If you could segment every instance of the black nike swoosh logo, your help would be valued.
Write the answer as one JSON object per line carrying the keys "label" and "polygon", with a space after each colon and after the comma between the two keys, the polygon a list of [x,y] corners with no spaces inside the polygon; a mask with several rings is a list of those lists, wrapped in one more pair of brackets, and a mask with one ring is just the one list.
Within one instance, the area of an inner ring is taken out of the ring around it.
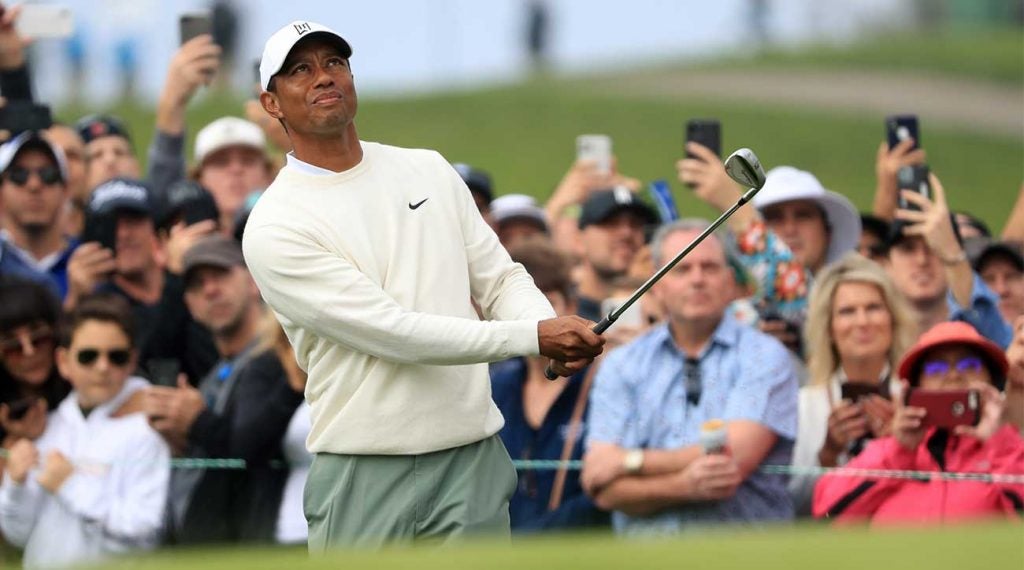
{"label": "black nike swoosh logo", "polygon": [[407,206],[412,210],[414,210],[418,208],[430,198],[426,198],[421,201],[415,204],[414,204],[410,202]]}

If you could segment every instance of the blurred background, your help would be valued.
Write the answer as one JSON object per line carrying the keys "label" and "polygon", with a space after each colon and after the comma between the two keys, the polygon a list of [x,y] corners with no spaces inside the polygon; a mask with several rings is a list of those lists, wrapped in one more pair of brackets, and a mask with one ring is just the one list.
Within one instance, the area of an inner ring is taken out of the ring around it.
{"label": "blurred background", "polygon": [[669,180],[685,216],[712,214],[676,181],[674,163],[682,154],[683,124],[690,117],[713,117],[722,120],[724,152],[748,145],[768,167],[787,163],[814,172],[828,188],[847,194],[861,210],[870,210],[875,152],[884,135],[883,117],[893,113],[917,113],[931,169],[943,180],[953,208],[968,208],[998,231],[1024,177],[1024,0],[631,0],[509,0],[243,1],[67,0],[76,25],[70,40],[37,40],[31,53],[37,98],[55,106],[58,118],[70,121],[90,111],[109,111],[129,121],[138,150],[143,151],[153,130],[152,106],[178,43],[178,18],[184,12],[213,9],[216,36],[229,55],[224,74],[199,96],[189,111],[189,132],[222,115],[242,115],[242,105],[255,91],[255,66],[267,36],[293,19],[315,20],[336,29],[354,45],[352,63],[360,96],[359,131],[362,139],[438,150],[450,160],[467,162],[493,173],[497,194],[520,192],[546,198],[575,157],[574,140],[579,133],[610,134],[621,171],[644,181]]}

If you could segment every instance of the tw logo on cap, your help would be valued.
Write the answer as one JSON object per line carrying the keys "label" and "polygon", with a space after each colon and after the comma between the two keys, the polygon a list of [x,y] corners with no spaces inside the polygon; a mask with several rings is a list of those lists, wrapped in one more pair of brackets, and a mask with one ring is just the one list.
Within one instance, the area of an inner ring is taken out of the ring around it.
{"label": "tw logo on cap", "polygon": [[299,24],[294,24],[293,26],[298,35],[303,35],[303,34],[311,31],[311,28],[308,22],[304,22]]}

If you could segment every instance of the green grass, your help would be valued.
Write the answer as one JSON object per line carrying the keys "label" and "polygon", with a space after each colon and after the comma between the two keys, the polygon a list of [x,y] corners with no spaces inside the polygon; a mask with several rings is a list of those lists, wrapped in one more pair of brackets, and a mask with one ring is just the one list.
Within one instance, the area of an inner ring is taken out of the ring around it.
{"label": "green grass", "polygon": [[859,570],[875,568],[920,568],[930,570],[977,568],[1018,570],[1024,566],[1024,530],[1019,523],[973,527],[951,527],[927,530],[849,529],[814,526],[762,530],[730,529],[671,538],[635,540],[613,540],[604,535],[544,537],[506,544],[471,542],[444,548],[425,546],[388,549],[380,552],[346,551],[311,560],[301,550],[245,549],[166,551],[125,563],[124,567],[152,570],[180,568],[231,570],[355,568],[437,570],[469,569],[524,570],[556,568],[597,570],[707,568],[785,569],[798,568],[826,568],[830,570]]}
{"label": "green grass", "polygon": [[[711,216],[712,212],[676,181],[674,163],[681,154],[682,123],[692,116],[714,116],[722,119],[725,150],[746,146],[754,149],[767,167],[788,164],[813,171],[828,188],[848,195],[861,210],[869,210],[874,186],[874,155],[883,134],[882,116],[871,113],[832,112],[794,107],[691,99],[659,100],[604,94],[582,82],[548,77],[510,86],[471,91],[385,99],[362,97],[357,121],[361,138],[402,146],[435,148],[451,161],[466,161],[493,173],[498,194],[525,193],[546,199],[574,158],[574,138],[585,131],[611,134],[621,171],[647,182],[660,178],[671,180],[683,215]],[[945,185],[952,207],[976,213],[995,229],[1001,228],[1024,175],[1024,138],[975,134],[930,123],[922,125],[922,138],[929,155],[929,163]],[[795,54],[770,54],[764,57],[781,65],[798,66],[826,62],[830,65],[860,65],[884,68],[898,63],[935,71],[976,73],[1024,85],[1020,30],[962,36],[951,33],[949,37],[887,39],[843,49],[808,49]],[[242,101],[225,94],[209,96],[195,103],[188,116],[190,133],[214,118],[227,114],[242,115]],[[130,123],[139,151],[143,151],[153,132],[153,110],[129,104],[116,111]],[[68,120],[81,115],[85,109],[66,109],[58,115]],[[884,54],[895,52],[902,54],[898,62]]]}
{"label": "green grass", "polygon": [[732,57],[703,64],[717,69],[735,67],[822,69],[837,70],[847,69],[927,72],[942,75],[994,82],[1017,86],[1024,82],[1024,31],[1019,27],[1001,28],[975,28],[909,32],[901,34],[883,33],[851,45],[821,43],[812,45],[802,45],[795,49],[771,48],[751,57]]}

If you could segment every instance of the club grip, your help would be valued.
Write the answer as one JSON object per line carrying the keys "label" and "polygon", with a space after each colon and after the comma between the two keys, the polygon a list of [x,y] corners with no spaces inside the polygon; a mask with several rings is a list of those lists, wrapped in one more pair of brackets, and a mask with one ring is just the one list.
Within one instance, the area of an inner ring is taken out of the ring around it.
{"label": "club grip", "polygon": [[[605,317],[593,327],[592,331],[599,335],[608,329],[614,322],[607,317]],[[549,364],[545,369],[544,373],[546,378],[552,381],[557,379],[558,375],[552,370]]]}

